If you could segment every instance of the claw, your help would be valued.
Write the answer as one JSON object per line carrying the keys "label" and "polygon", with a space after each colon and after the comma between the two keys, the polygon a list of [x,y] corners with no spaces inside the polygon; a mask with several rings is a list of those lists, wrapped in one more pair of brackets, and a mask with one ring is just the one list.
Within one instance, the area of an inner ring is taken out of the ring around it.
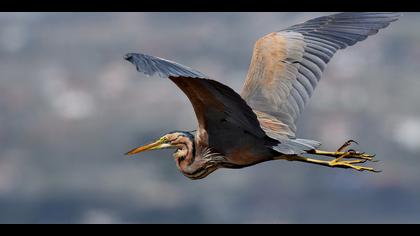
{"label": "claw", "polygon": [[356,141],[354,140],[348,140],[347,143],[354,143],[358,145],[360,144]]}
{"label": "claw", "polygon": [[345,142],[341,147],[337,149],[337,152],[339,152],[343,150],[349,146],[353,143],[357,144],[359,143],[353,140],[349,140]]}
{"label": "claw", "polygon": [[376,162],[376,160],[372,159],[377,155],[373,154],[367,154],[364,152],[353,152],[353,150],[349,150],[348,152],[352,154],[349,157],[349,158],[364,159],[374,162]]}
{"label": "claw", "polygon": [[349,164],[353,164],[364,163],[368,160],[367,159],[363,159],[361,160],[357,160],[349,161],[345,161],[345,163]]}

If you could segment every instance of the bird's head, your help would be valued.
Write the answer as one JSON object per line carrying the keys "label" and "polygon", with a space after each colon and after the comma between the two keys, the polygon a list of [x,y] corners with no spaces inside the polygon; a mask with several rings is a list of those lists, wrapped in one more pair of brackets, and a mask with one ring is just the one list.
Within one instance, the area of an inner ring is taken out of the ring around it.
{"label": "bird's head", "polygon": [[[207,159],[203,159],[200,155],[196,156],[195,151],[195,139],[191,132],[183,131],[175,131],[166,134],[160,138],[156,141],[134,149],[125,154],[127,155],[131,155],[139,153],[144,151],[151,150],[166,149],[171,148],[176,150],[173,155],[177,165],[178,169],[187,177],[191,179],[200,179],[205,177],[218,168],[214,163],[212,158]],[[211,153],[205,153],[210,157],[219,157],[219,155],[215,155]]]}
{"label": "bird's head", "polygon": [[126,155],[131,155],[150,150],[167,149],[177,149],[173,156],[176,158],[184,157],[190,154],[192,155],[194,152],[194,136],[190,132],[184,131],[174,131],[164,135],[156,141],[136,148],[126,153]]}

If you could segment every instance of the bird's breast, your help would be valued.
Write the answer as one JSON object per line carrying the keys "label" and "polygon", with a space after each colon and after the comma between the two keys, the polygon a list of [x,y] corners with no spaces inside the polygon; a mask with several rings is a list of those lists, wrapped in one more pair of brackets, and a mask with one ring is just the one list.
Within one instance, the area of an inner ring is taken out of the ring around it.
{"label": "bird's breast", "polygon": [[231,149],[226,155],[225,157],[228,165],[225,165],[225,167],[229,167],[230,164],[233,168],[244,167],[256,164],[265,161],[271,160],[273,158],[272,157],[271,153],[267,150],[259,148],[259,146],[247,145],[248,146],[244,146]]}

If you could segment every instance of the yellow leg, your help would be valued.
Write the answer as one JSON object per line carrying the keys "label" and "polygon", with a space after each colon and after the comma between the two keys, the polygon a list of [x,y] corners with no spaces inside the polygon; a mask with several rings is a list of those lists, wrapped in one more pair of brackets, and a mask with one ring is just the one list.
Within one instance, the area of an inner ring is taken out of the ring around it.
{"label": "yellow leg", "polygon": [[[367,161],[377,161],[373,159],[374,155],[368,154],[351,150],[343,151],[353,143],[358,143],[352,140],[348,140],[350,141],[345,142],[342,146],[335,151],[312,150],[307,152],[309,154],[326,156],[331,157],[336,158],[330,161],[320,160],[299,156],[296,155],[284,156],[278,159],[285,159],[291,161],[297,161],[315,164],[321,165],[334,168],[349,168],[354,169],[359,171],[363,171],[380,172],[370,167],[359,166],[354,164],[359,164],[364,163]],[[342,159],[357,159],[355,160],[345,161]]]}
{"label": "yellow leg", "polygon": [[344,158],[348,158],[363,159],[375,162],[377,162],[377,160],[375,160],[372,158],[376,156],[374,154],[370,154],[359,152],[352,151],[348,152],[344,152],[336,151],[335,152],[319,150],[312,150],[307,153],[312,154],[321,155],[325,156],[336,157],[336,158],[344,155],[347,154]]}
{"label": "yellow leg", "polygon": [[358,152],[353,150],[343,151],[353,143],[358,144],[356,141],[352,140],[348,140],[339,148],[335,152],[319,150],[314,150],[308,151],[309,154],[313,154],[326,156],[338,158],[341,157],[340,159],[344,158],[351,159],[359,159],[371,161],[375,161],[376,162],[377,161],[372,158],[376,155],[372,154],[368,154],[363,152]]}
{"label": "yellow leg", "polygon": [[349,168],[354,169],[360,171],[364,171],[379,172],[381,172],[373,169],[373,168],[354,165],[353,164],[363,163],[367,161],[363,159],[361,160],[345,161],[341,161],[341,159],[346,157],[344,155],[335,159],[331,161],[326,161],[308,158],[300,156],[291,156],[293,155],[285,157],[286,160],[293,161],[297,161],[315,164],[321,165],[334,168]]}

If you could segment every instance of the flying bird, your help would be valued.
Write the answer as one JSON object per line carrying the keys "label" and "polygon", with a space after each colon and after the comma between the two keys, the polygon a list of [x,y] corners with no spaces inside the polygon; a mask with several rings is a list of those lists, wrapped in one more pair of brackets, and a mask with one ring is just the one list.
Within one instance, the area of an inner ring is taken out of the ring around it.
{"label": "flying bird", "polygon": [[338,50],[346,48],[366,39],[399,18],[400,13],[359,13],[341,13],[316,18],[264,36],[256,41],[246,79],[242,90],[239,94],[229,87],[196,70],[172,61],[139,53],[127,53],[124,58],[136,66],[137,70],[149,76],[156,74],[164,78],[168,78],[182,90],[191,102],[199,125],[195,132],[177,131],[167,133],[156,141],[129,151],[126,155],[131,155],[145,151],[169,148],[175,149],[173,156],[179,170],[189,179],[202,179],[219,168],[241,168],[272,160],[282,160],[304,162],[336,168],[348,168],[360,171],[378,172],[373,168],[360,165],[368,161],[376,161],[373,155],[347,148],[356,141],[349,140],[335,151],[319,150],[320,142],[296,137],[296,122],[318,83],[327,64]]}

